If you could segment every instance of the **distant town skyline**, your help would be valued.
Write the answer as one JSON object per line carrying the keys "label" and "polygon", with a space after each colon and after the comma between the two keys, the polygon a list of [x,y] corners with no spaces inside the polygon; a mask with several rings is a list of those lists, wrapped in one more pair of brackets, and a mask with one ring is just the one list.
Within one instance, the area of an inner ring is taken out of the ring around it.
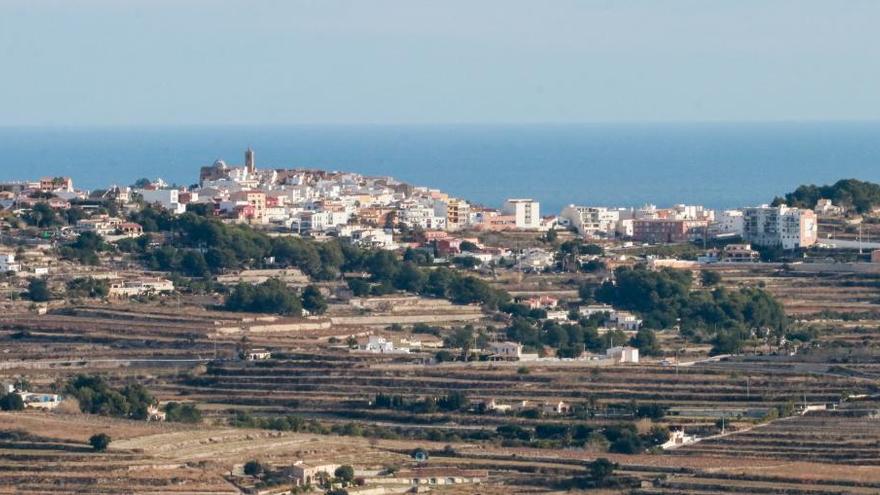
{"label": "distant town skyline", "polygon": [[6,70],[0,82],[0,125],[108,125],[402,123],[518,123],[833,120],[880,120],[880,34],[875,25],[880,15],[880,3],[862,0],[842,2],[809,0],[793,1],[569,1],[539,2],[508,0],[418,2],[397,0],[353,1],[132,0],[121,2],[106,0],[6,0],[0,4],[0,63]]}

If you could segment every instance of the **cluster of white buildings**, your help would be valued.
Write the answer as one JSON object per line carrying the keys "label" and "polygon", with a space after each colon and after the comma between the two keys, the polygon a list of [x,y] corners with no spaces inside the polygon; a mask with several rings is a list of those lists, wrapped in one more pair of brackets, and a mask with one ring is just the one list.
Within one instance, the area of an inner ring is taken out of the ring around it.
{"label": "cluster of white buildings", "polygon": [[171,187],[161,180],[130,191],[131,196],[151,205],[157,205],[175,214],[185,212],[189,204],[202,204],[215,215],[230,221],[261,225],[274,224],[304,235],[332,234],[351,238],[358,243],[374,247],[394,249],[395,245],[382,231],[393,225],[401,225],[411,229],[453,231],[469,228],[487,230],[546,230],[552,223],[540,216],[540,203],[530,199],[510,199],[499,209],[476,207],[461,199],[452,197],[438,190],[406,184],[389,177],[370,177],[352,173],[302,169],[257,169],[254,150],[247,149],[243,166],[229,166],[222,159],[201,169],[199,188],[191,190]]}
{"label": "cluster of white buildings", "polygon": [[[568,205],[556,216],[542,216],[539,202],[529,198],[511,198],[495,209],[474,205],[436,189],[412,186],[389,177],[371,177],[353,173],[303,169],[257,169],[254,150],[247,149],[242,166],[231,166],[222,160],[201,168],[199,186],[193,189],[170,186],[160,179],[136,188],[112,187],[104,194],[128,205],[136,200],[151,205],[158,205],[174,214],[184,213],[189,205],[200,205],[214,215],[227,221],[261,225],[270,224],[301,234],[341,236],[366,247],[396,249],[390,227],[399,226],[426,231],[490,230],[523,230],[542,231],[558,227],[572,228],[586,238],[624,239],[647,243],[677,243],[709,238],[739,238],[756,246],[779,246],[788,249],[812,246],[817,240],[817,214],[838,215],[845,211],[826,199],[820,200],[814,210],[765,205],[738,209],[714,210],[698,205],[677,204],[666,209],[647,204],[638,208]],[[37,181],[0,184],[0,207],[30,208],[38,202],[45,202],[55,209],[70,208],[70,200],[87,198],[86,192],[75,190],[70,177],[47,177]],[[107,215],[79,220],[75,230],[96,232],[102,235],[138,236],[142,233],[141,227]],[[519,259],[523,269],[539,269],[551,262],[544,253],[527,253]],[[34,193],[49,193],[43,199]]]}
{"label": "cluster of white buildings", "polygon": [[[660,209],[653,205],[646,205],[640,208],[617,208],[569,205],[563,209],[559,216],[559,225],[575,228],[578,233],[588,238],[625,238],[648,243],[684,242],[708,238],[727,238],[740,237],[754,245],[765,246],[777,245],[787,249],[809,247],[816,242],[818,225],[815,212],[811,210],[781,206],[763,206],[714,211],[697,205],[678,204],[670,208]],[[816,207],[824,212],[840,210],[828,201],[823,201]]]}

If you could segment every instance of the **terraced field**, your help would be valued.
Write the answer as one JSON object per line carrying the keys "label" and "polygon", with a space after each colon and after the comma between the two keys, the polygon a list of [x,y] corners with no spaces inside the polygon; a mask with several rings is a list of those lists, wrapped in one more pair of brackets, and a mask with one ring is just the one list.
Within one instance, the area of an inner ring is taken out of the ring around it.
{"label": "terraced field", "polygon": [[49,493],[120,493],[198,495],[221,495],[238,493],[233,487],[211,472],[180,462],[167,462],[156,459],[140,451],[114,448],[102,453],[96,453],[86,441],[91,434],[103,431],[111,431],[118,437],[141,434],[163,429],[160,425],[148,425],[129,421],[76,417],[59,418],[42,414],[0,413],[0,493],[44,494]]}
{"label": "terraced field", "polygon": [[806,415],[787,418],[744,432],[704,441],[672,451],[677,455],[724,456],[739,456],[753,458],[801,460],[864,466],[880,466],[880,401],[848,401],[836,410],[812,412]]}

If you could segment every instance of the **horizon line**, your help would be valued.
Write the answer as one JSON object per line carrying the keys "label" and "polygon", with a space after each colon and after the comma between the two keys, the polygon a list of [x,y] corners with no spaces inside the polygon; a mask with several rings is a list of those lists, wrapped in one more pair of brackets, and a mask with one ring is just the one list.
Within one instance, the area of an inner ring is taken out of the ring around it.
{"label": "horizon line", "polygon": [[429,122],[293,122],[286,123],[276,122],[262,123],[246,122],[168,123],[46,123],[0,124],[0,129],[74,129],[97,128],[179,128],[212,127],[217,128],[276,127],[491,127],[570,126],[602,126],[653,125],[659,126],[694,125],[743,125],[802,124],[867,124],[880,123],[880,117],[867,119],[813,119],[715,120],[711,119],[691,120],[627,120],[565,121],[487,121],[471,122],[463,121]]}

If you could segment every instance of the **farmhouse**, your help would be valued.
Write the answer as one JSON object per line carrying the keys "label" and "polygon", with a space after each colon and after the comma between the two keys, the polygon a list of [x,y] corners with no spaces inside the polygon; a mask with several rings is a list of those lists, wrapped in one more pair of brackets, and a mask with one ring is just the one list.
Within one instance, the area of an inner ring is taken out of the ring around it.
{"label": "farmhouse", "polygon": [[295,486],[303,486],[316,484],[316,480],[323,476],[332,477],[335,471],[340,466],[335,464],[323,464],[309,465],[300,460],[295,463],[287,470],[292,478]]}
{"label": "farmhouse", "polygon": [[255,348],[248,351],[244,353],[244,358],[249,361],[266,360],[271,358],[272,356],[271,352],[266,349],[260,348]]}
{"label": "farmhouse", "polygon": [[394,476],[398,480],[404,480],[413,486],[428,485],[442,485],[471,484],[480,483],[488,477],[488,472],[484,470],[466,470],[454,468],[438,467],[427,467],[400,471]]}
{"label": "farmhouse", "polygon": [[669,440],[661,445],[662,450],[667,450],[695,443],[700,440],[694,435],[688,435],[681,429],[670,432]]}
{"label": "farmhouse", "polygon": [[489,343],[488,351],[492,353],[491,359],[492,358],[496,360],[519,361],[525,361],[536,360],[539,356],[535,354],[522,353],[523,345],[515,342],[506,341],[504,342],[495,342]]}
{"label": "farmhouse", "polygon": [[18,392],[26,408],[42,409],[49,410],[54,409],[61,403],[62,399],[60,395],[52,394],[25,392]]}
{"label": "farmhouse", "polygon": [[567,414],[571,412],[571,407],[568,403],[561,401],[551,402],[543,404],[542,409],[543,413],[548,414],[555,414],[559,415],[563,414]]}
{"label": "farmhouse", "polygon": [[146,294],[165,293],[174,291],[174,285],[172,281],[161,278],[139,278],[141,279],[128,280],[113,282],[110,287],[109,292],[109,296],[118,298],[133,297]]}
{"label": "farmhouse", "polygon": [[369,337],[368,342],[364,345],[363,349],[368,352],[377,353],[409,353],[409,348],[403,347],[396,347],[392,341],[387,340],[383,337],[374,335]]}

